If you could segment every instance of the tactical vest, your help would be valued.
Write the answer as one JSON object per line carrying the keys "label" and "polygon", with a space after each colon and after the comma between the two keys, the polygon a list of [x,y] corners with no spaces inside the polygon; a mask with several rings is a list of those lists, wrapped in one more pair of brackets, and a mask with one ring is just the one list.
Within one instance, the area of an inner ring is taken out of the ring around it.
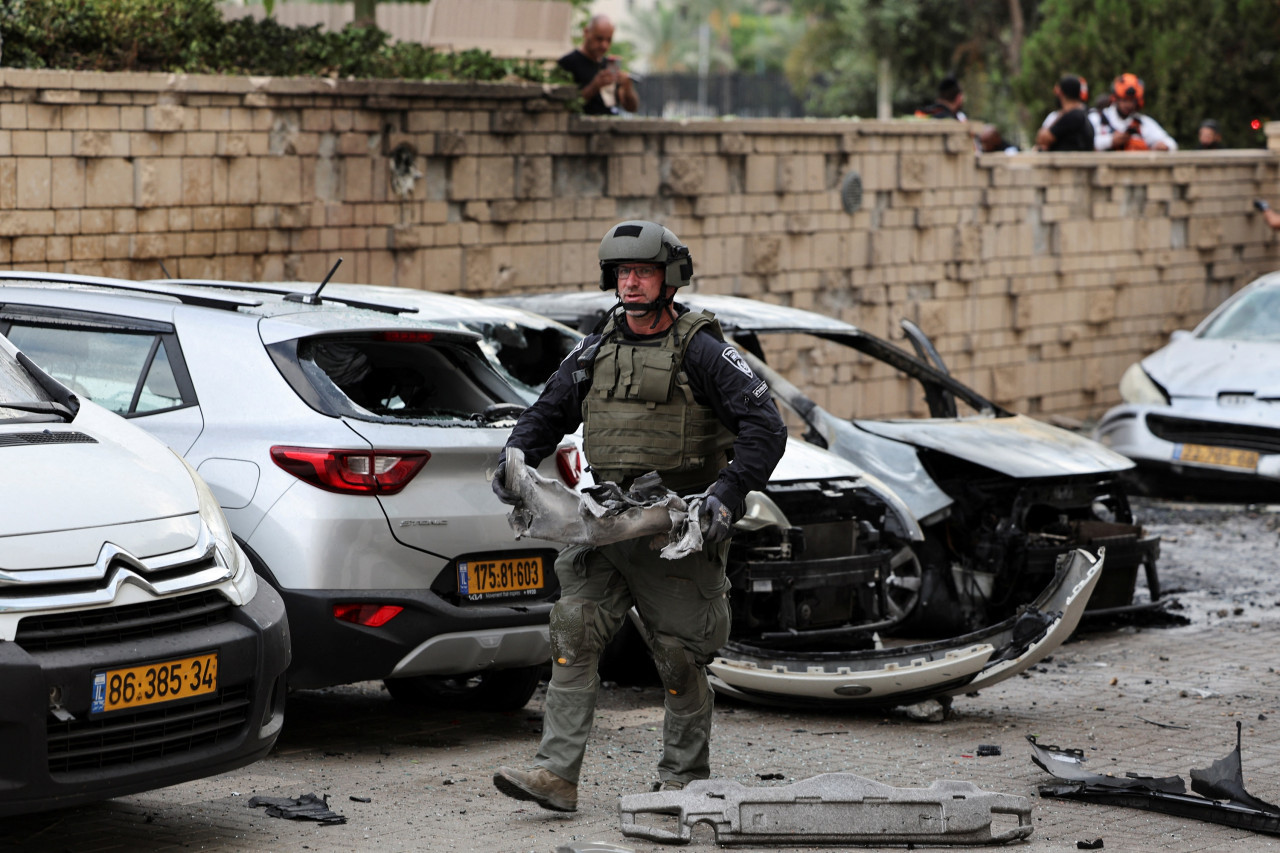
{"label": "tactical vest", "polygon": [[601,344],[589,368],[593,376],[592,387],[582,402],[584,449],[597,481],[611,480],[627,488],[636,476],[657,470],[668,488],[687,492],[711,485],[727,462],[735,436],[721,424],[711,407],[696,403],[682,364],[689,343],[702,327],[709,327],[719,340],[724,340],[719,326],[710,313],[691,311],[678,317],[672,333],[649,345],[637,345],[622,338],[615,328],[616,319],[606,324]]}

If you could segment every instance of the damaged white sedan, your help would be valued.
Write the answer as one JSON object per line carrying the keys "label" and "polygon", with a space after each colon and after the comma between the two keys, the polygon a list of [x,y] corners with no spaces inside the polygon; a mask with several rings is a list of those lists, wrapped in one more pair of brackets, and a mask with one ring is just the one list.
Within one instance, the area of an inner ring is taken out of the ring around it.
{"label": "damaged white sedan", "polygon": [[1280,362],[1280,271],[1262,276],[1219,305],[1194,331],[1176,331],[1170,344],[1127,368],[1118,386],[1124,403],[1109,410],[1098,423],[1094,438],[1138,464],[1131,476],[1140,490],[1154,494],[1243,501],[1273,501],[1280,488],[1280,377],[1275,366]]}

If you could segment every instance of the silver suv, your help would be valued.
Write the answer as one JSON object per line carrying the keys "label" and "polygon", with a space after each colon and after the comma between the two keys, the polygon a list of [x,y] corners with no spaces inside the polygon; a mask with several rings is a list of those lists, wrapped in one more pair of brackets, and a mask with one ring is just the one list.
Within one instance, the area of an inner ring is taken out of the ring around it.
{"label": "silver suv", "polygon": [[290,656],[282,599],[257,578],[209,490],[190,466],[151,436],[89,402],[83,402],[4,339],[0,340],[0,649],[0,816],[64,806],[151,789],[233,769],[264,757],[275,741],[283,722],[284,674]]}
{"label": "silver suv", "polygon": [[[294,635],[290,687],[314,687],[383,678],[396,698],[469,708],[515,709],[530,698],[549,653],[547,617],[558,586],[553,572],[554,544],[512,538],[503,507],[489,491],[488,477],[524,399],[487,362],[472,331],[410,318],[363,302],[187,283],[126,281],[39,273],[0,273],[0,333],[7,334],[63,383],[150,431],[181,453],[207,480],[255,567],[283,596]],[[548,460],[545,473],[575,485],[581,474],[575,445],[568,441]]]}

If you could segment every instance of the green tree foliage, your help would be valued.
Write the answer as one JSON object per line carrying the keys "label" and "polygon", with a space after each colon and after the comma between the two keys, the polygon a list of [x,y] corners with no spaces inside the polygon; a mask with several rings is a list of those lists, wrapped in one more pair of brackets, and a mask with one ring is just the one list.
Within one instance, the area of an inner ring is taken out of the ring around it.
{"label": "green tree foliage", "polygon": [[[892,104],[895,115],[909,114],[934,100],[939,79],[949,74],[959,77],[967,93],[966,112],[992,120],[1013,111],[1008,84],[1011,66],[1016,63],[1016,48],[1011,49],[1011,0],[793,0],[793,9],[809,21],[803,41],[787,56],[786,68],[794,89],[804,92],[811,111],[820,114],[875,115],[877,62],[887,57],[893,74]],[[1021,12],[1035,5],[1035,0],[1012,0]]]}
{"label": "green tree foliage", "polygon": [[708,67],[713,72],[740,70],[748,73],[781,70],[784,58],[802,35],[803,20],[791,14],[785,3],[774,0],[658,0],[651,12],[634,19],[627,35],[635,41],[638,55],[645,58],[649,70],[655,72],[692,72],[698,70],[700,55],[700,27],[708,27]]}
{"label": "green tree foliage", "polygon": [[374,27],[349,26],[339,32],[327,32],[318,27],[284,27],[271,18],[258,22],[248,17],[225,22],[213,0],[8,0],[0,12],[0,64],[10,67],[111,71],[129,70],[301,76],[420,79],[456,79],[494,81],[515,77],[541,82],[572,82],[563,72],[534,61],[496,59],[483,50],[442,53],[413,42],[392,43],[389,34]]}
{"label": "green tree foliage", "polygon": [[1262,133],[1250,130],[1250,120],[1274,117],[1277,94],[1280,90],[1280,2],[1269,0],[1043,0],[1040,6],[1041,20],[1026,44],[1024,69],[1016,82],[1016,92],[1027,104],[1038,104],[1040,117],[1052,107],[1052,84],[1063,72],[1082,73],[1089,81],[1092,96],[1107,92],[1114,77],[1124,72],[1136,73],[1146,83],[1146,111],[1159,121],[1184,147],[1194,147],[1199,123],[1210,116],[1221,124],[1226,145],[1247,146],[1262,144]]}

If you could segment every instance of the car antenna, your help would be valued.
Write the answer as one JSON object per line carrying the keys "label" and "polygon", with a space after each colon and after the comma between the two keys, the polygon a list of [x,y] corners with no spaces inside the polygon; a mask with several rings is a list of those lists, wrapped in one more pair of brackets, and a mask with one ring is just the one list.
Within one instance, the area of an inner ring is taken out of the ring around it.
{"label": "car antenna", "polygon": [[164,274],[165,278],[172,279],[173,277],[169,272],[166,267],[163,261],[161,260],[158,262],[161,269]]}
{"label": "car antenna", "polygon": [[328,273],[313,292],[309,293],[290,293],[283,296],[286,301],[298,302],[309,305],[316,305],[321,303],[320,293],[335,273],[343,261],[343,258],[339,257]]}

